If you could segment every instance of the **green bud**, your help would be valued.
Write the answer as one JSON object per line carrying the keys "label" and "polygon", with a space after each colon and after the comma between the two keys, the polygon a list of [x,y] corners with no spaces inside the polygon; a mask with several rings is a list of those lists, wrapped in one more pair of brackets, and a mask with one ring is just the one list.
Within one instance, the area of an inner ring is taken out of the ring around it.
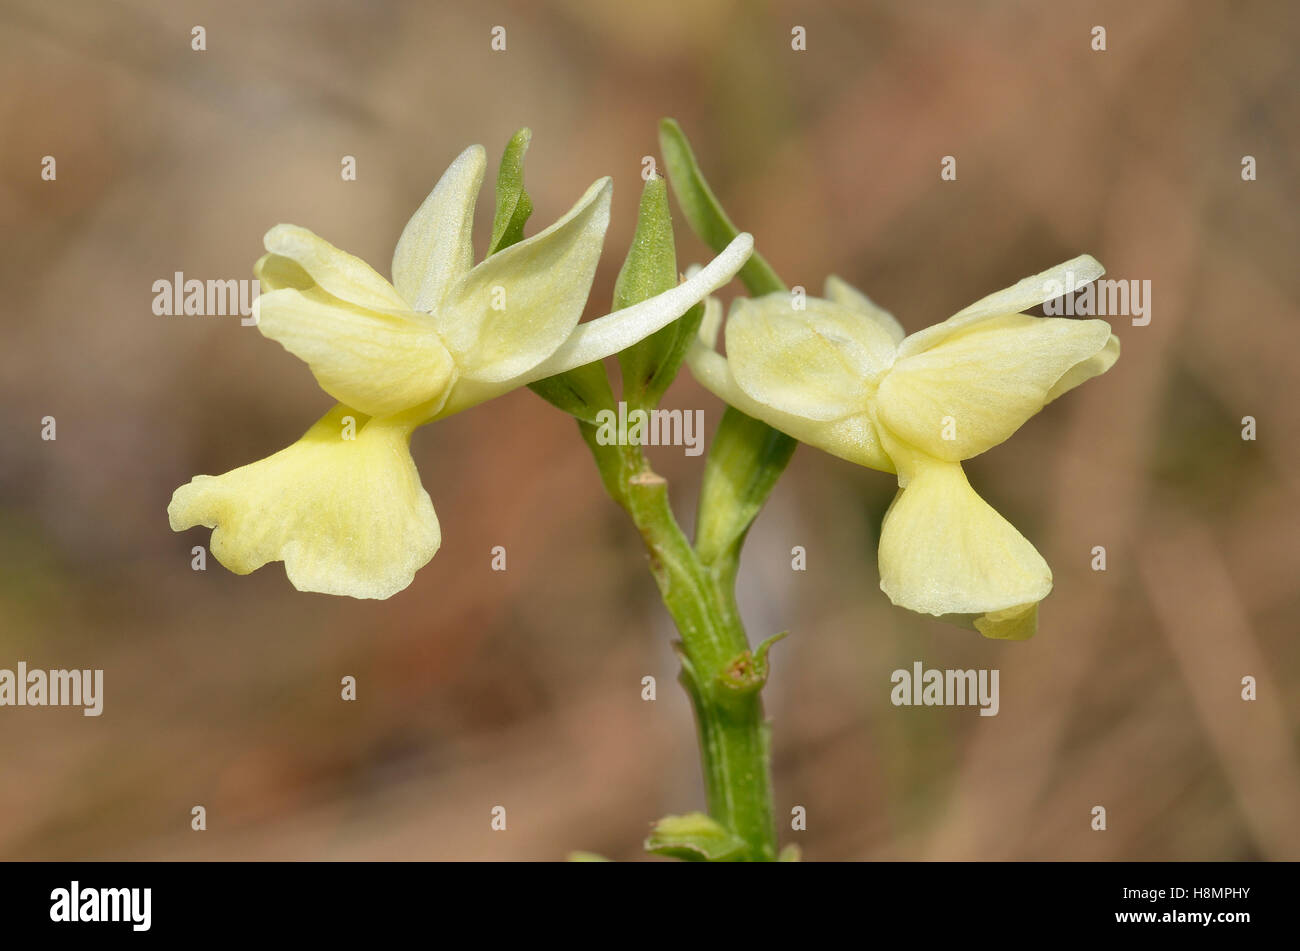
{"label": "green bud", "polygon": [[[648,180],[643,188],[635,236],[616,283],[613,304],[615,310],[631,306],[674,287],[678,281],[674,239],[665,179],[655,176]],[[674,378],[703,317],[703,307],[701,303],[687,312],[683,317],[618,354],[623,378],[623,397],[632,408],[654,408]]]}

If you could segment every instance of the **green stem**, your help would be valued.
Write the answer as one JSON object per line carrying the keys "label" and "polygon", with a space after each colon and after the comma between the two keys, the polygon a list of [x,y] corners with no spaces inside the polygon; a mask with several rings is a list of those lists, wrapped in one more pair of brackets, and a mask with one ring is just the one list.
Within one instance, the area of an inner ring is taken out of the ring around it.
{"label": "green stem", "polygon": [[[595,422],[602,411],[612,411],[613,395],[604,368],[597,362],[530,385],[538,394],[578,418],[580,430],[594,457],[607,491],[629,514],[644,540],[660,593],[681,634],[682,679],[697,719],[709,811],[713,820],[731,833],[720,857],[762,860],[777,859],[770,768],[770,739],[759,693],[766,678],[766,641],[754,654],[750,650],[734,595],[735,572],[744,535],[794,448],[793,440],[729,408],[709,452],[696,549],[686,540],[671,511],[666,481],[653,472],[639,446],[602,445]],[[635,237],[615,288],[615,309],[647,299],[677,283],[677,265],[665,182],[652,178],[644,188]],[[704,312],[701,306],[619,355],[625,399],[639,409],[653,408],[678,369]],[[507,146],[498,176],[492,253],[519,241],[532,205],[522,183],[522,159],[532,133],[522,128]],[[737,234],[701,177],[681,130],[673,122],[665,126],[667,162],[699,180],[687,216],[708,226],[710,243],[728,242]],[[776,273],[755,253],[740,275],[753,294],[782,288]]]}
{"label": "green stem", "polygon": [[777,857],[770,771],[770,741],[759,690],[761,683],[734,597],[734,568],[720,574],[701,561],[676,522],[669,504],[667,481],[653,471],[637,446],[599,445],[592,425],[581,424],[582,433],[596,459],[608,493],[625,508],[644,540],[661,597],[681,635],[682,682],[691,700],[697,722],[709,814],[749,844],[747,859],[769,862]]}

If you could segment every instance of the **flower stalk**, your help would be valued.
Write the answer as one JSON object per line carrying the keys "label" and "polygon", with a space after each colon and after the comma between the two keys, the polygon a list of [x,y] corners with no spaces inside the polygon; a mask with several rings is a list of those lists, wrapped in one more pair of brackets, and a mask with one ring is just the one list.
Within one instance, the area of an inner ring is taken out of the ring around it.
{"label": "flower stalk", "polygon": [[662,598],[680,633],[681,681],[691,701],[697,724],[709,814],[746,844],[743,853],[732,858],[775,860],[776,838],[772,800],[769,733],[760,696],[761,681],[736,684],[736,666],[754,662],[734,597],[734,569],[727,569],[724,562],[706,564],[690,544],[672,514],[666,480],[654,472],[639,447],[600,445],[593,425],[580,422],[582,433],[596,460],[608,492],[626,511],[646,544],[651,569]]}
{"label": "flower stalk", "polygon": [[[580,431],[595,460],[607,493],[626,511],[643,539],[660,596],[680,632],[681,680],[695,714],[709,816],[670,817],[657,823],[645,847],[655,853],[707,860],[772,861],[778,859],[771,773],[770,733],[761,698],[771,637],[755,651],[750,646],[735,597],[735,582],[743,539],[797,445],[796,440],[732,408],[726,410],[707,459],[694,547],[672,514],[667,481],[654,471],[639,445],[605,445],[598,439],[593,413],[613,404],[604,370],[594,365],[548,381],[533,389],[578,417]],[[636,235],[616,288],[614,306],[620,308],[665,291],[678,278],[664,181],[651,178],[644,190]],[[625,399],[652,409],[677,372],[704,316],[701,306],[657,334],[620,353]],[[707,243],[727,247],[739,234],[715,200],[675,122],[664,124],[661,137],[668,171],[689,222]],[[739,275],[752,295],[785,287],[756,252]]]}

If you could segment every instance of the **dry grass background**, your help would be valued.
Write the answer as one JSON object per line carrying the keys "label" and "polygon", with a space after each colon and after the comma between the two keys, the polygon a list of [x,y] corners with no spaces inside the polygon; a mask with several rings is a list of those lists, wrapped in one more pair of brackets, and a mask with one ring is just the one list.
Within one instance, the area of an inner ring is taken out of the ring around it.
{"label": "dry grass background", "polygon": [[[726,205],[787,280],[816,290],[833,270],[866,290],[913,331],[1022,276],[1088,250],[1116,277],[1153,281],[1152,323],[1117,322],[1124,358],[970,467],[973,484],[1044,551],[1057,579],[1033,642],[1003,645],[891,608],[877,587],[873,547],[892,481],[802,447],[750,537],[741,596],[753,636],[793,629],[776,651],[767,705],[774,720],[778,814],[806,806],[808,831],[782,834],[813,858],[1300,859],[1298,449],[1296,10],[1290,3],[908,4],[625,4],[176,3],[0,2],[0,167],[4,343],[0,350],[0,664],[105,668],[106,711],[0,709],[0,856],[11,858],[556,858],[577,847],[631,859],[652,817],[701,805],[692,724],[639,543],[601,488],[571,423],[525,391],[419,432],[413,450],[444,527],[444,548],[405,593],[379,604],[294,593],[277,565],[245,578],[188,566],[207,533],[171,534],[164,511],[172,489],[197,472],[222,472],[286,445],[329,403],[296,360],[234,319],[153,316],[151,282],[172,275],[245,278],[271,223],[301,223],[385,270],[397,233],[449,160],[471,141],[498,151],[519,124],[535,129],[527,177],[537,208],[534,230],[558,215],[600,174],[616,176],[614,219],[588,313],[603,313],[634,222],[641,156],[656,152],[656,119],[679,117]],[[920,658],[929,666],[1001,668],[1001,714],[890,706],[889,673]],[[688,516],[700,462],[663,450],[657,459]],[[668,399],[718,420],[718,404],[684,377]],[[342,675],[359,678],[357,703],[337,699]],[[701,259],[704,249],[679,227],[682,259]],[[509,831],[489,831],[489,808],[507,806]],[[507,26],[508,52],[488,50],[492,25]],[[357,156],[359,181],[340,181],[341,155]],[[957,156],[958,181],[939,181],[939,158]],[[208,808],[209,831],[189,831],[192,805]],[[790,52],[791,25],[807,27],[808,52]],[[508,548],[509,571],[488,570],[494,544]],[[788,570],[794,544],[808,548],[808,572]],[[1257,156],[1259,181],[1240,181],[1242,155]],[[1109,571],[1090,571],[1091,547],[1107,546]],[[643,675],[659,678],[659,700],[639,700]],[[1092,25],[1108,28],[1108,51],[1089,50]],[[39,180],[42,155],[58,158],[57,182]],[[1108,831],[1090,831],[1092,805],[1107,806]],[[42,416],[58,418],[57,442],[38,439]],[[1238,699],[1245,674],[1259,679],[1258,701]],[[206,26],[208,51],[190,51],[192,25]],[[1258,441],[1239,439],[1242,416],[1258,418]],[[491,207],[479,206],[480,254]]]}

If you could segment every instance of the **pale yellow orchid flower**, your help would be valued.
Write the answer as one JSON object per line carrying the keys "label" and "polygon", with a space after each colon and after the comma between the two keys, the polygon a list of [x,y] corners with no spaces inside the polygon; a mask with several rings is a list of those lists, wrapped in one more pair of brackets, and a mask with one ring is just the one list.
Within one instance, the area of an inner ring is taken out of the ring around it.
{"label": "pale yellow orchid flower", "polygon": [[892,316],[837,277],[827,279],[825,299],[809,299],[801,311],[787,292],[736,301],[726,322],[726,358],[715,351],[722,306],[711,298],[698,341],[687,358],[694,375],[707,388],[738,409],[806,443],[865,466],[897,474],[900,489],[884,519],[879,548],[881,587],[895,605],[970,625],[987,637],[1021,639],[1035,633],[1038,603],[1052,590],[1051,570],[1034,546],[970,488],[960,463],[1002,442],[1049,402],[1088,379],[1107,371],[1119,356],[1119,341],[1105,321],[1031,317],[1022,313],[1060,294],[1071,271],[1077,287],[1105,273],[1099,263],[1085,255],[990,295],[943,322],[907,337]]}
{"label": "pale yellow orchid flower", "polygon": [[176,531],[200,525],[212,528],[211,552],[226,568],[243,575],[273,560],[284,560],[287,576],[297,590],[384,599],[407,587],[440,546],[440,526],[408,450],[413,429],[535,381],[602,359],[664,327],[734,276],[753,249],[750,235],[741,235],[704,269],[672,290],[580,326],[608,222],[612,186],[608,178],[596,182],[570,211],[549,227],[473,265],[471,230],[474,206],[485,172],[485,150],[475,145],[459,155],[405,227],[394,253],[391,284],[366,264],[302,228],[280,224],[266,233],[266,254],[254,267],[263,291],[255,310],[260,331],[306,362],[323,390],[339,401],[299,441],[270,457],[216,477],[201,475],[175,491],[167,512]]}

